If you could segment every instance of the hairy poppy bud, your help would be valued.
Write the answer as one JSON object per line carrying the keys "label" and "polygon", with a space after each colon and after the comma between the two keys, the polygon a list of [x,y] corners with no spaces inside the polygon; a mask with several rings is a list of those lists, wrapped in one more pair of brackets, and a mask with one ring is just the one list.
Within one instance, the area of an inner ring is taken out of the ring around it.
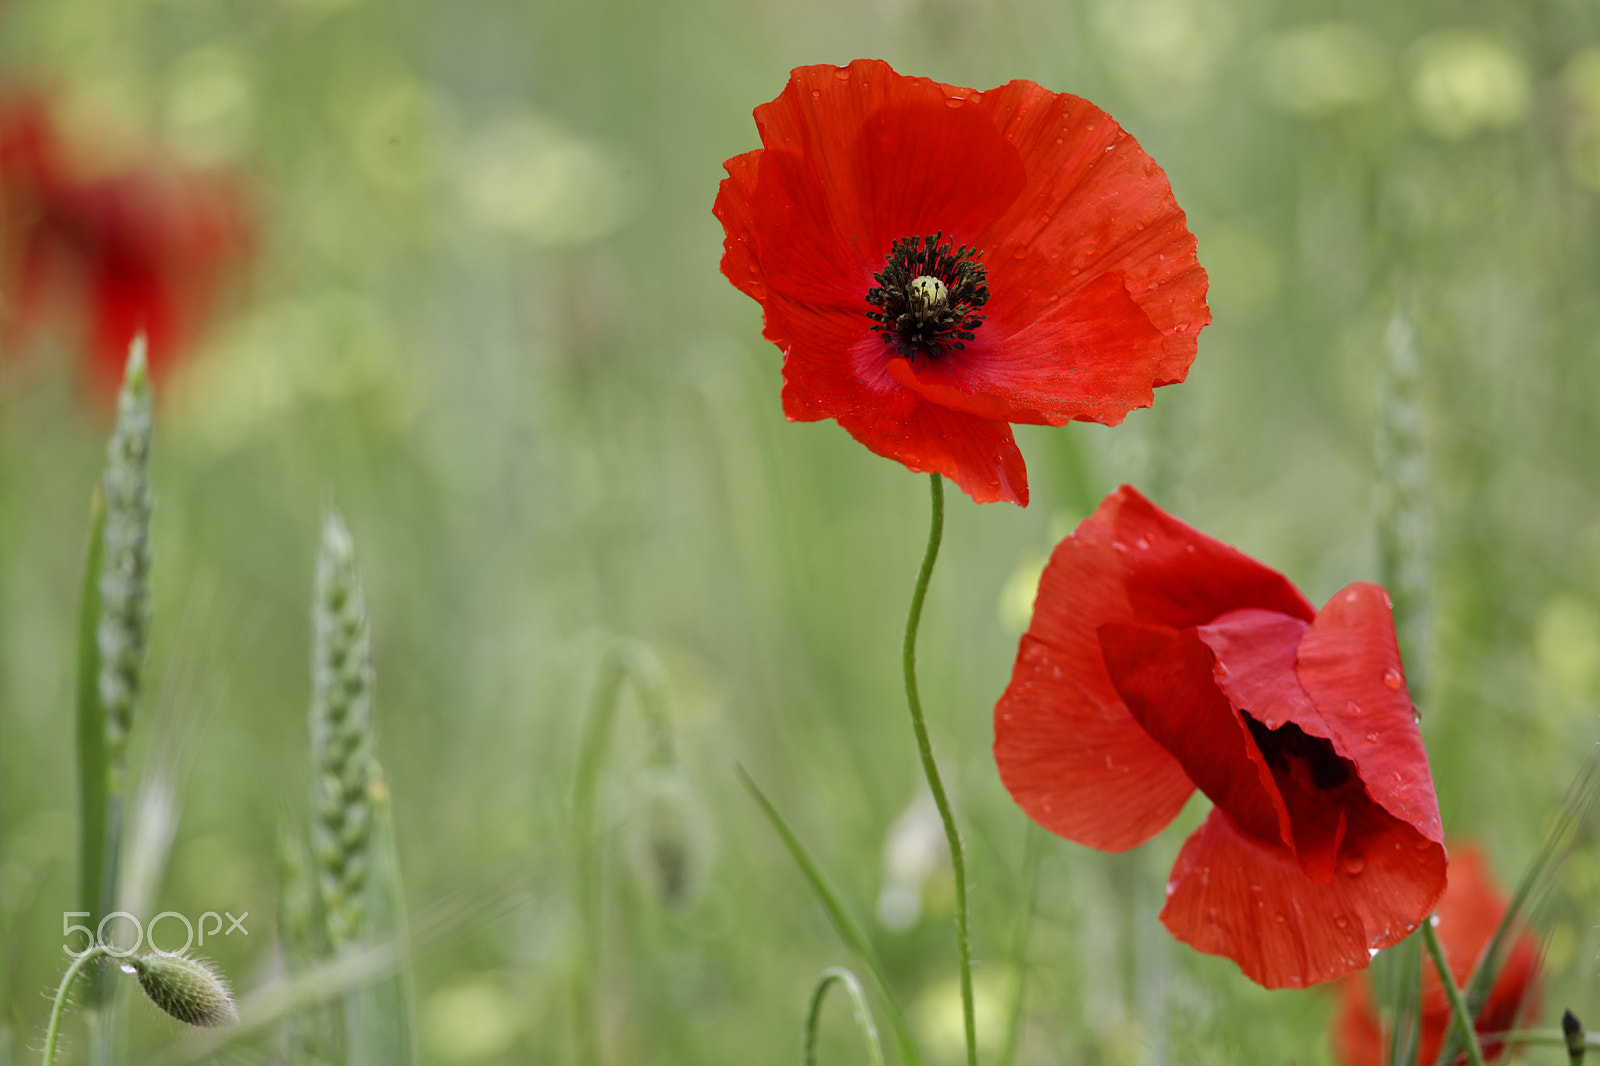
{"label": "hairy poppy bud", "polygon": [[189,1025],[209,1028],[237,1023],[238,1015],[227,982],[204,961],[183,956],[154,953],[131,958],[122,963],[122,969],[135,975],[149,999],[165,1013]]}

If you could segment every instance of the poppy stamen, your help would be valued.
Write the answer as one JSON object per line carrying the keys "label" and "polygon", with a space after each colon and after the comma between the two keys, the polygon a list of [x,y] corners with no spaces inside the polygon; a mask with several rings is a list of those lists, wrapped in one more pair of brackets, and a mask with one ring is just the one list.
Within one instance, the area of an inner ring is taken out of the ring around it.
{"label": "poppy stamen", "polygon": [[894,241],[884,269],[873,276],[878,284],[867,291],[866,301],[880,310],[866,312],[876,331],[904,357],[935,357],[947,349],[962,350],[985,320],[978,311],[988,302],[987,271],[980,261],[982,252],[965,244],[955,248],[940,232],[920,238],[908,237]]}

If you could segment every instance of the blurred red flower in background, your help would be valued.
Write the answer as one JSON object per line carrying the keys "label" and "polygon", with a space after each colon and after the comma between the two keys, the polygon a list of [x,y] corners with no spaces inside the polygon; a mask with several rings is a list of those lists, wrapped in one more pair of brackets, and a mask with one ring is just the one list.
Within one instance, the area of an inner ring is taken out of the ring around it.
{"label": "blurred red flower in background", "polygon": [[45,319],[66,317],[84,351],[92,381],[102,389],[112,389],[120,379],[131,339],[142,330],[148,335],[150,368],[158,376],[192,343],[213,310],[224,283],[248,259],[253,243],[251,220],[238,184],[221,174],[187,172],[149,160],[113,170],[90,170],[77,161],[42,95],[17,90],[0,97],[0,343],[7,353],[26,349]]}
{"label": "blurred red flower in background", "polygon": [[[1507,910],[1508,903],[1494,885],[1479,847],[1459,842],[1451,847],[1449,883],[1437,909],[1437,933],[1456,984],[1464,987]],[[1520,1017],[1533,1013],[1537,1007],[1539,956],[1537,941],[1525,930],[1511,940],[1495,982],[1480,1011],[1475,1027],[1480,1034],[1503,1032],[1514,1027]],[[1386,1038],[1373,1008],[1368,980],[1364,976],[1344,982],[1335,1039],[1341,1061],[1347,1066],[1383,1066]],[[1430,961],[1424,958],[1422,969],[1422,999],[1417,1064],[1430,1066],[1437,1058],[1453,1019],[1442,985]],[[1486,1059],[1491,1060],[1502,1050],[1500,1041],[1481,1041]]]}
{"label": "blurred red flower in background", "polygon": [[845,67],[796,68],[779,98],[754,110],[763,147],[728,160],[713,212],[725,227],[723,273],[764,308],[764,335],[784,351],[784,411],[791,421],[835,420],[868,448],[916,471],[944,473],[978,502],[1028,502],[1026,472],[1009,423],[1061,425],[1076,419],[1117,425],[1131,408],[1150,406],[1154,387],[1183,381],[1196,353],[1197,334],[1209,320],[1206,276],[1165,174],[1115,121],[1087,101],[1019,80],[985,92],[899,75],[882,61],[858,60]]}
{"label": "blurred red flower in background", "polygon": [[1358,582],[1339,591],[1319,613],[1279,574],[1180,522],[1124,485],[1057,547],[1042,577],[1029,630],[1023,637],[1010,684],[995,708],[995,754],[1004,785],[1030,818],[1062,836],[1102,850],[1119,851],[1141,844],[1169,824],[1197,787],[1216,805],[1181,850],[1169,880],[1162,920],[1175,936],[1199,950],[1232,958],[1249,978],[1268,987],[1299,987],[1365,969],[1373,952],[1400,940],[1428,915],[1445,887],[1446,855],[1431,776],[1404,681],[1387,595],[1378,586]]}

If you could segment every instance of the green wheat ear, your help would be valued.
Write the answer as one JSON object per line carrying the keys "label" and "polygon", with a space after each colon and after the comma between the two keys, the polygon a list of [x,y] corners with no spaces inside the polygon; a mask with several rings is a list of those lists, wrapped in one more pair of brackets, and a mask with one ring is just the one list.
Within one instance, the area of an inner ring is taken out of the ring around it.
{"label": "green wheat ear", "polygon": [[124,971],[135,975],[148,998],[161,1010],[176,1019],[192,1026],[213,1027],[235,1024],[239,1019],[228,983],[204,961],[183,956],[154,953],[127,959],[121,965]]}
{"label": "green wheat ear", "polygon": [[1431,571],[1431,532],[1427,497],[1428,473],[1424,436],[1424,415],[1421,400],[1421,359],[1411,318],[1402,310],[1397,310],[1385,331],[1386,356],[1379,382],[1379,416],[1375,441],[1377,476],[1377,518],[1381,581],[1391,598],[1397,635],[1412,699],[1421,706],[1424,699],[1430,652],[1431,617],[1429,606]]}
{"label": "green wheat ear", "polygon": [[151,560],[149,529],[152,506],[147,470],[153,428],[152,403],[143,337],[133,342],[119,399],[116,425],[108,446],[104,480],[105,518],[100,586],[101,612],[97,632],[100,662],[99,692],[106,718],[106,739],[110,768],[110,791],[113,797],[123,793],[127,736],[140,688],[150,617],[149,575]]}
{"label": "green wheat ear", "polygon": [[[131,345],[102,483],[93,501],[90,538],[80,605],[76,711],[80,801],[79,866],[81,907],[98,917],[113,911],[121,847],[127,743],[140,691],[151,612],[149,581],[151,558],[149,531],[152,503],[147,471],[153,429],[151,392],[143,336]],[[87,1002],[97,1006],[105,996],[106,983],[95,973],[88,984]]]}
{"label": "green wheat ear", "polygon": [[330,510],[326,517],[316,571],[313,611],[312,692],[310,719],[312,768],[312,849],[329,941],[336,952],[353,944],[360,935],[363,920],[365,883],[371,858],[373,815],[371,800],[373,749],[373,676],[370,638],[362,589],[356,568],[353,542],[339,514]]}

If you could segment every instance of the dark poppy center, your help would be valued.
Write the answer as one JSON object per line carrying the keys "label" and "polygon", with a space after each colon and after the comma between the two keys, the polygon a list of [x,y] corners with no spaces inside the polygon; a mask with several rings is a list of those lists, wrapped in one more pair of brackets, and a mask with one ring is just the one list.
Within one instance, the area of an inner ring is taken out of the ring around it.
{"label": "dark poppy center", "polygon": [[1280,780],[1287,779],[1306,791],[1331,791],[1343,785],[1351,776],[1350,764],[1335,752],[1329,740],[1307,734],[1296,724],[1289,722],[1272,730],[1246,713],[1242,713],[1252,737],[1275,777]]}
{"label": "dark poppy center", "polygon": [[884,269],[873,276],[877,284],[868,290],[865,299],[878,310],[866,312],[876,332],[905,358],[924,357],[933,358],[950,349],[962,350],[985,320],[978,312],[989,300],[986,270],[980,261],[982,252],[964,245],[952,249],[952,241],[937,233],[921,237],[908,237],[894,241]]}

